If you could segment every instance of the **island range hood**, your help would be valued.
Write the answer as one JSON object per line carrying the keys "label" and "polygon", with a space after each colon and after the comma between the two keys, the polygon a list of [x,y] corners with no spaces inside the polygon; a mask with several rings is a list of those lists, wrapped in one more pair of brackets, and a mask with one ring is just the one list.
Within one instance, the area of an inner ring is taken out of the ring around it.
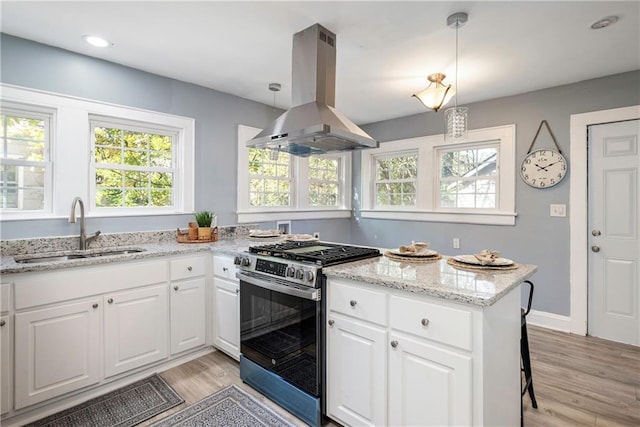
{"label": "island range hood", "polygon": [[292,70],[292,108],[283,114],[255,137],[247,142],[247,147],[267,148],[305,157],[311,155],[378,147],[379,143],[371,137],[354,123],[335,109],[336,51],[336,35],[317,23],[310,27],[293,35]]}

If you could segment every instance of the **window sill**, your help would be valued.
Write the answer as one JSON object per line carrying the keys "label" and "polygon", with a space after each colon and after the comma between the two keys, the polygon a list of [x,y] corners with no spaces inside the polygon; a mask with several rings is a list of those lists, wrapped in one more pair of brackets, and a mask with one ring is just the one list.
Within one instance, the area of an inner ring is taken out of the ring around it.
{"label": "window sill", "polygon": [[491,225],[500,225],[511,226],[515,225],[516,213],[508,213],[504,212],[494,213],[483,213],[449,212],[419,211],[396,210],[360,210],[362,218],[394,220],[459,223]]}
{"label": "window sill", "polygon": [[282,220],[297,220],[324,219],[351,218],[351,210],[349,209],[306,210],[297,209],[295,210],[289,210],[267,211],[263,210],[259,211],[237,211],[238,223],[249,223]]}
{"label": "window sill", "polygon": [[[88,219],[93,218],[116,218],[135,217],[158,216],[166,216],[193,215],[193,212],[159,211],[153,212],[145,212],[133,213],[129,212],[116,214],[115,212],[107,214],[108,213],[88,213],[84,216]],[[35,220],[69,219],[68,215],[49,214],[39,213],[29,213],[26,212],[22,213],[5,213],[1,214],[0,222]]]}

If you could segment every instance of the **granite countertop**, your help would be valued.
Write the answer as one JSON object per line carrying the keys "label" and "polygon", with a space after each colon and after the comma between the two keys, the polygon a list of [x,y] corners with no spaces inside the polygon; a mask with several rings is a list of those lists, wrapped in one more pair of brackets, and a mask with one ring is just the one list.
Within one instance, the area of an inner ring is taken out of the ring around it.
{"label": "granite countertop", "polygon": [[381,257],[332,266],[323,268],[323,272],[329,279],[334,278],[348,279],[368,284],[382,286],[479,306],[489,306],[493,304],[536,272],[538,266],[519,264],[516,270],[469,270],[453,267],[446,262],[449,257],[443,256],[441,260],[419,263],[412,263],[396,261],[381,255]]}

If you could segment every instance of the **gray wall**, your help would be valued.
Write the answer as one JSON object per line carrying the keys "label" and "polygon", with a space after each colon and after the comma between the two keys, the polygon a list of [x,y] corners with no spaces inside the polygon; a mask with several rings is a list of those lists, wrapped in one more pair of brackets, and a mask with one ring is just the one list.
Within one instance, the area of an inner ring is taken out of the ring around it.
{"label": "gray wall", "polygon": [[[488,226],[426,222],[375,220],[361,218],[358,213],[352,220],[351,239],[353,243],[386,247],[396,247],[411,241],[430,241],[432,248],[447,254],[471,253],[485,248],[499,250],[505,256],[523,263],[539,265],[539,270],[533,279],[536,286],[533,309],[569,316],[569,218],[549,217],[550,204],[565,204],[569,212],[569,180],[568,176],[557,186],[543,190],[530,188],[517,176],[516,181],[516,207],[517,217],[515,226]],[[516,158],[518,165],[526,153],[541,121],[546,119],[569,163],[569,175],[571,171],[570,130],[570,116],[574,114],[640,104],[640,70],[573,84],[468,105],[470,129],[509,124],[516,124]],[[380,142],[443,133],[443,112],[421,114],[365,125],[364,129]],[[534,148],[553,147],[553,142],[546,131],[542,130]],[[360,194],[360,155],[354,157],[354,184]],[[452,240],[455,236],[461,239],[461,249],[453,249]]]}
{"label": "gray wall", "polygon": [[[237,123],[263,128],[281,112],[271,107],[216,91],[3,34],[0,41],[0,79],[5,83],[191,117],[196,119],[196,210],[207,209],[218,213],[218,225],[231,225],[236,223]],[[320,232],[324,240],[390,247],[416,240],[430,241],[432,247],[445,254],[467,253],[487,248],[500,250],[503,254],[520,262],[538,264],[539,270],[534,279],[537,286],[534,302],[535,309],[569,316],[569,219],[549,217],[549,204],[566,204],[569,210],[569,178],[551,189],[539,190],[528,187],[517,177],[516,210],[518,214],[515,226],[493,226],[361,219],[354,201],[356,216],[350,220],[292,221],[292,231],[296,233]],[[541,120],[547,119],[571,167],[571,153],[569,147],[569,119],[571,114],[640,104],[640,70],[574,84],[468,105],[470,129],[515,123],[517,127],[517,161],[522,159]],[[442,133],[443,113],[429,112],[362,126],[376,138],[385,141]],[[91,218],[88,222],[89,231],[113,232],[168,229],[185,225],[191,215],[172,215],[159,217],[131,217],[112,219]],[[77,224],[68,224],[65,219],[3,222],[0,232],[1,239],[73,235],[77,233]],[[354,183],[356,194],[360,193],[360,155],[354,155]],[[553,144],[546,133],[542,133],[538,142],[539,146]],[[461,250],[452,249],[453,236],[461,239]],[[275,228],[275,222],[265,222],[262,227]]]}

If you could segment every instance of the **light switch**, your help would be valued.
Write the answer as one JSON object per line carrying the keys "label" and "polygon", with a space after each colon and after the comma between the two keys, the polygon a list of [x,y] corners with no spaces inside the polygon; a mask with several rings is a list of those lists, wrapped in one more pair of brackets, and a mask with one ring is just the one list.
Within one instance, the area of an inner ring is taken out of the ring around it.
{"label": "light switch", "polygon": [[566,217],[566,205],[564,204],[551,204],[550,207],[550,216],[553,217]]}

